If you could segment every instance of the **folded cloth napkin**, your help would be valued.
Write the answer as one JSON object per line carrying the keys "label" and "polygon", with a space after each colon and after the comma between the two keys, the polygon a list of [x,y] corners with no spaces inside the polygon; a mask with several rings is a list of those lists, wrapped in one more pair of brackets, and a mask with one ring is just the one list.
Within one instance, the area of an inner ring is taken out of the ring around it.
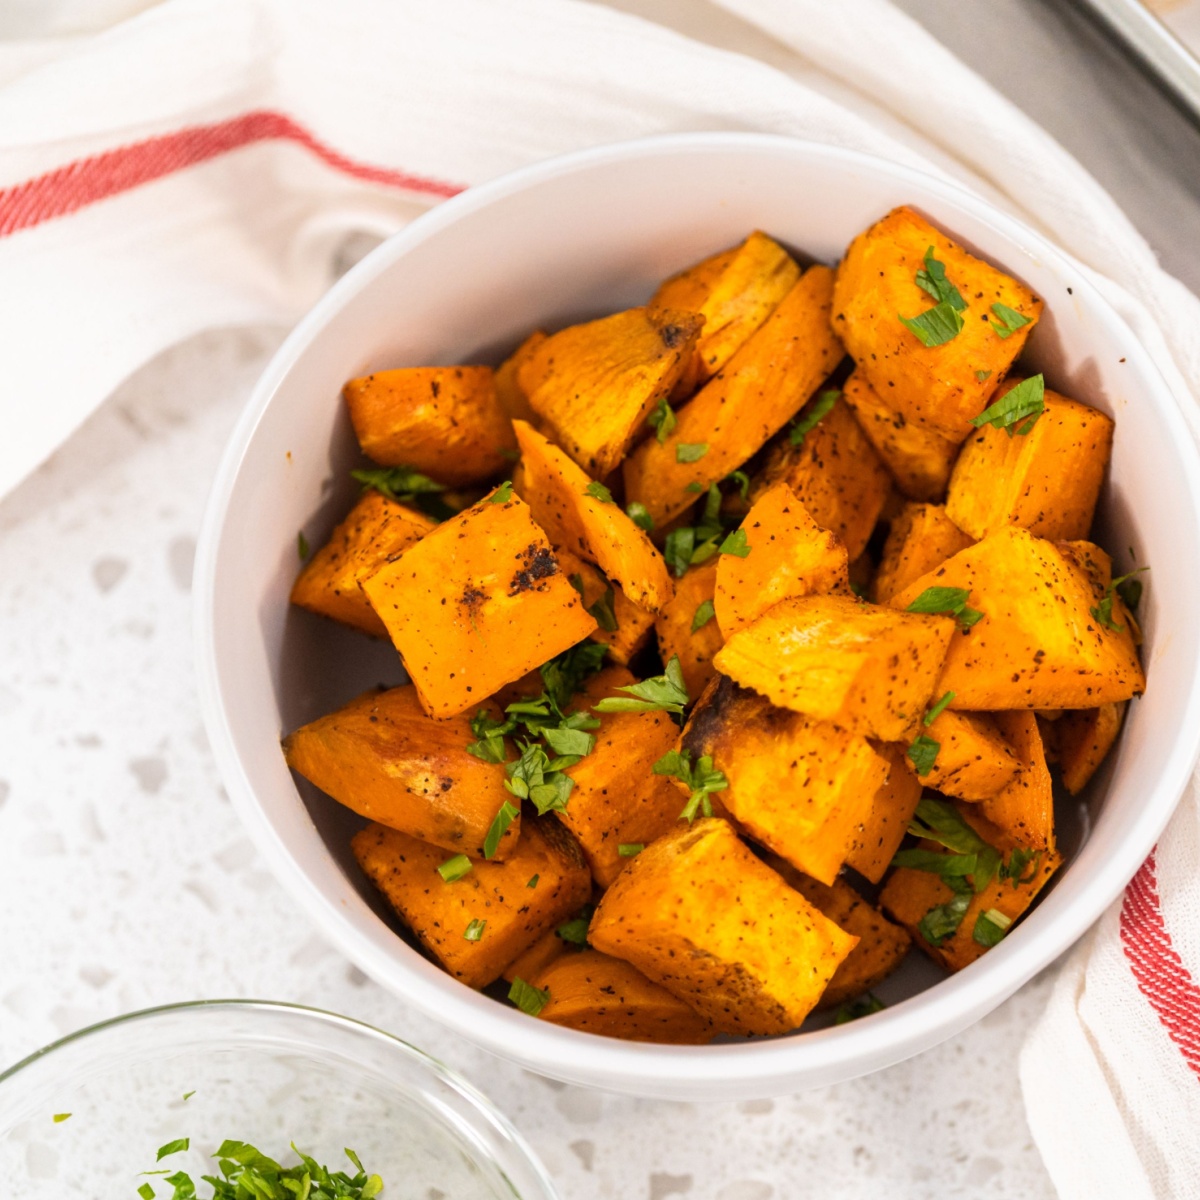
{"label": "folded cloth napkin", "polygon": [[[5,330],[5,438],[0,440],[0,495],[32,470],[133,370],[164,347],[207,326],[292,321],[324,290],[348,234],[390,234],[428,206],[499,173],[562,151],[658,132],[717,128],[769,131],[868,151],[963,181],[1044,231],[1080,260],[1154,353],[1194,430],[1200,431],[1200,302],[1159,267],[1147,245],[1102,189],[1060,146],[885,0],[713,0],[771,48],[770,62],[713,48],[623,12],[568,0],[191,0],[59,0],[42,38],[0,42],[0,326]],[[1063,971],[1020,1063],[1030,1122],[1048,1168],[1063,1197],[1193,1195],[1200,1159],[1200,800],[1189,793],[1152,858]],[[102,17],[131,13],[105,28]]]}

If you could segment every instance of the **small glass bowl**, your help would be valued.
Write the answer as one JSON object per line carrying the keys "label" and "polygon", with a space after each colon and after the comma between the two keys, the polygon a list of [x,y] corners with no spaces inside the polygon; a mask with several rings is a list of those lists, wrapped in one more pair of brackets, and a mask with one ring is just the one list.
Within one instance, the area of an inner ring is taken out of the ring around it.
{"label": "small glass bowl", "polygon": [[[0,1074],[0,1176],[4,1200],[136,1200],[138,1187],[149,1182],[160,1199],[174,1190],[146,1170],[185,1170],[196,1180],[200,1197],[209,1193],[199,1176],[219,1173],[212,1153],[226,1138],[248,1142],[285,1165],[296,1162],[290,1143],[326,1166],[355,1173],[343,1150],[354,1149],[368,1172],[380,1174],[385,1185],[381,1200],[556,1200],[556,1191],[524,1139],[479,1092],[428,1056],[386,1033],[344,1017],[296,1006],[258,1001],[214,1001],[179,1004],[141,1011],[87,1028],[46,1047]],[[186,1136],[192,1147],[156,1163],[157,1148]]]}

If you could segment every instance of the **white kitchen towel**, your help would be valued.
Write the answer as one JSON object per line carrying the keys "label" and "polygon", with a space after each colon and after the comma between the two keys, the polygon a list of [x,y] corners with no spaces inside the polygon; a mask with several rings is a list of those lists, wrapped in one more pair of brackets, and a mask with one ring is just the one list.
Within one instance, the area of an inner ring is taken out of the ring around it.
{"label": "white kitchen towel", "polygon": [[[353,233],[386,234],[458,190],[555,153],[651,133],[749,128],[857,148],[957,178],[1034,224],[1081,260],[1155,353],[1194,429],[1200,430],[1200,302],[1159,267],[1146,244],[1102,189],[1060,146],[885,0],[713,0],[772,41],[771,63],[712,48],[630,15],[574,0],[135,0],[58,0],[38,37],[0,41],[0,327],[4,332],[4,430],[0,445],[0,495],[38,465],[137,366],[171,343],[207,326],[295,319],[328,285],[339,249]],[[1063,1197],[1189,1195],[1200,1173],[1200,802],[1189,794],[1153,858],[1066,968],[1021,1061],[1030,1125]]]}

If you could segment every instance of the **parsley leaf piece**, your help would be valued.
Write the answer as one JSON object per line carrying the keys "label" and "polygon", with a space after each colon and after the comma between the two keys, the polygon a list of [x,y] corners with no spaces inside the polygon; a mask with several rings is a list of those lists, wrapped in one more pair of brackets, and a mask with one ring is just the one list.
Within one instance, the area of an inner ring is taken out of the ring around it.
{"label": "parsley leaf piece", "polygon": [[1150,568],[1143,567],[1118,578],[1113,581],[1112,585],[1126,607],[1131,613],[1135,613],[1139,605],[1143,590],[1143,582],[1134,577]]}
{"label": "parsley leaf piece", "polygon": [[906,752],[907,756],[912,763],[919,777],[925,776],[932,770],[940,751],[940,743],[925,735],[921,734],[911,743]]}
{"label": "parsley leaf piece", "polygon": [[967,854],[947,853],[915,847],[897,851],[888,865],[916,870],[936,875],[946,881],[959,880],[974,873],[978,865],[978,856],[973,853]]}
{"label": "parsley leaf piece", "polygon": [[652,532],[655,526],[653,518],[646,506],[639,501],[631,501],[626,508],[626,513],[636,526],[647,532]]}
{"label": "parsley leaf piece", "polygon": [[309,558],[310,549],[309,544],[303,530],[298,532],[297,543],[298,555],[301,562],[305,561]]}
{"label": "parsley leaf piece", "polygon": [[591,481],[585,489],[585,493],[603,503],[610,504],[615,504],[611,491],[604,485],[597,481]]}
{"label": "parsley leaf piece", "polygon": [[196,1090],[192,1090],[183,1094],[182,1100],[186,1102],[192,1096],[196,1094]]}
{"label": "parsley leaf piece", "polygon": [[157,1154],[156,1161],[162,1161],[163,1158],[179,1152],[188,1150],[190,1146],[190,1139],[185,1137],[173,1140],[165,1144],[158,1149]]}
{"label": "parsley leaf piece", "polygon": [[[987,424],[1004,431],[1011,437],[1015,434],[1027,435],[1044,410],[1044,376],[1039,374],[1022,381],[1010,389],[998,400],[969,422],[978,429]],[[1014,429],[1022,421],[1026,422]]]}
{"label": "parsley leaf piece", "polygon": [[595,736],[580,729],[565,726],[548,728],[543,731],[543,738],[558,755],[584,757],[591,753],[595,744]]}
{"label": "parsley leaf piece", "polygon": [[975,942],[987,948],[991,948],[1000,942],[1013,922],[1007,915],[993,908],[977,916],[973,931],[973,938]]}
{"label": "parsley leaf piece", "polygon": [[706,490],[703,485],[697,481],[692,481],[687,484],[685,488],[686,493],[700,494]]}
{"label": "parsley leaf piece", "polygon": [[437,869],[438,873],[446,883],[452,883],[464,877],[472,868],[471,860],[464,854],[459,854],[443,862]]}
{"label": "parsley leaf piece", "polygon": [[749,475],[745,472],[741,470],[736,470],[726,477],[726,482],[734,484],[737,488],[742,499],[744,500],[748,499],[748,494],[751,481]]}
{"label": "parsley leaf piece", "polygon": [[[1014,889],[1023,884],[1031,882],[1037,875],[1043,855],[1043,851],[1035,851],[1022,847],[1017,847],[1011,853],[1007,864],[1002,864],[997,875],[1002,880],[1008,879]],[[1032,864],[1032,869],[1027,872],[1026,868]]]}
{"label": "parsley leaf piece", "polygon": [[355,469],[350,472],[352,478],[363,485],[364,489],[372,488],[392,500],[410,503],[418,496],[439,494],[447,490],[446,486],[439,483],[409,467],[399,466],[387,468]]}
{"label": "parsley leaf piece", "polygon": [[137,1188],[138,1195],[144,1200],[154,1200],[155,1194],[154,1188],[148,1183],[144,1183]]}
{"label": "parsley leaf piece", "polygon": [[902,324],[912,332],[924,346],[931,348],[945,344],[957,336],[964,326],[964,319],[949,301],[943,301],[912,319],[896,314]]}
{"label": "parsley leaf piece", "polygon": [[956,892],[949,901],[928,911],[918,924],[918,932],[931,946],[938,947],[949,937],[955,934],[961,925],[971,902],[972,896],[970,888]]}
{"label": "parsley leaf piece", "polygon": [[916,284],[928,293],[938,303],[945,302],[958,312],[967,309],[967,304],[956,287],[947,278],[944,264],[934,257],[934,246],[929,246],[924,256],[924,267],[917,270],[915,278]]}
{"label": "parsley leaf piece", "polygon": [[841,393],[835,389],[829,389],[821,392],[815,400],[808,404],[789,429],[788,438],[791,445],[797,447],[803,444],[805,438],[832,409],[836,403]]}
{"label": "parsley leaf piece", "polygon": [[923,719],[923,723],[925,727],[929,727],[937,719],[953,700],[956,694],[954,691],[948,691],[928,710]]}
{"label": "parsley leaf piece", "polygon": [[1030,319],[1003,303],[993,303],[990,310],[998,320],[989,322],[994,332],[1002,339],[1006,339],[1019,329],[1030,323]]}
{"label": "parsley leaf piece", "polygon": [[492,822],[485,837],[483,849],[485,859],[493,858],[504,834],[512,823],[519,815],[520,809],[508,801],[504,801]]}
{"label": "parsley leaf piece", "polygon": [[[1099,605],[1090,608],[1091,615],[1101,624],[1109,630],[1120,633],[1125,632],[1125,626],[1115,623],[1112,616],[1114,597],[1117,594],[1132,612],[1140,601],[1142,590],[1142,582],[1134,577],[1149,568],[1139,568],[1132,572],[1114,579],[1109,584]],[[1126,598],[1127,594],[1133,599],[1132,605]]]}
{"label": "parsley leaf piece", "polygon": [[584,641],[550,660],[539,669],[549,700],[562,712],[570,703],[571,699],[586,679],[600,670],[608,651],[608,646],[603,643]]}
{"label": "parsley leaf piece", "polygon": [[663,711],[681,714],[690,700],[677,654],[668,663],[663,675],[648,678],[632,685],[616,688],[621,692],[627,693],[630,699],[622,697],[606,697],[591,707],[597,712],[630,712]]}
{"label": "parsley leaf piece", "polygon": [[559,938],[570,943],[581,947],[588,945],[587,936],[589,924],[595,907],[587,903],[574,918],[557,926],[556,933]]}
{"label": "parsley leaf piece", "polygon": [[697,461],[707,454],[709,447],[708,443],[676,443],[676,462],[682,464],[689,464]]}
{"label": "parsley leaf piece", "polygon": [[486,710],[480,709],[470,723],[471,730],[478,740],[466,746],[467,752],[483,761],[500,764],[505,762],[507,754],[504,737],[515,729],[517,722],[512,716],[500,722],[491,717]]}
{"label": "parsley leaf piece", "polygon": [[472,919],[469,923],[464,933],[465,940],[472,942],[477,942],[481,940],[484,931],[487,923],[486,919]]}
{"label": "parsley leaf piece", "polygon": [[529,789],[529,797],[540,816],[553,811],[566,811],[575,780],[564,772],[562,768],[575,765],[579,760],[575,757],[557,759],[550,763],[543,782],[533,785]]}
{"label": "parsley leaf piece", "polygon": [[614,589],[610,586],[605,590],[604,594],[591,605],[587,607],[587,612],[596,619],[597,623],[602,630],[611,633],[617,632],[619,626],[615,616],[614,607]]}
{"label": "parsley leaf piece", "polygon": [[977,861],[975,869],[971,873],[975,892],[981,892],[999,873],[1002,863],[1000,853],[980,837],[950,802],[926,796],[919,801],[914,818],[908,825],[908,832],[920,838],[934,841],[961,855],[974,855]]}
{"label": "parsley leaf piece", "polygon": [[625,858],[633,857],[640,853],[645,847],[645,843],[623,843],[618,845],[618,853],[620,857]]}
{"label": "parsley leaf piece", "polygon": [[861,1018],[883,1010],[887,1006],[872,993],[869,992],[856,1000],[844,1003],[839,1007],[835,1016],[835,1025],[841,1025]]}
{"label": "parsley leaf piece", "polygon": [[968,606],[969,592],[965,589],[936,586],[925,589],[907,607],[906,611],[917,613],[936,614],[948,614],[956,617],[961,630],[965,631],[982,619],[983,613]]}
{"label": "parsley leaf piece", "polygon": [[513,491],[512,481],[508,480],[499,485],[488,499],[488,503],[497,504],[506,503],[512,499]]}
{"label": "parsley leaf piece", "polygon": [[748,557],[751,550],[746,533],[743,528],[738,528],[729,534],[720,545],[719,550],[720,554],[729,554],[742,558]]}
{"label": "parsley leaf piece", "polygon": [[695,544],[695,528],[684,526],[671,531],[665,540],[663,553],[665,561],[677,577],[683,577],[691,563],[691,559]]}
{"label": "parsley leaf piece", "polygon": [[974,373],[977,381],[984,382],[994,373],[990,370],[976,370]]}
{"label": "parsley leaf piece", "polygon": [[526,887],[532,889],[536,888],[538,884],[540,876],[535,873],[526,884]]}
{"label": "parsley leaf piece", "polygon": [[705,755],[693,764],[691,751],[686,750],[671,750],[655,763],[652,768],[654,774],[673,776],[679,779],[691,790],[691,795],[679,818],[691,823],[701,811],[705,817],[712,816],[710,793],[727,789],[728,782],[722,771],[714,768],[711,756]]}
{"label": "parsley leaf piece", "polygon": [[52,1119],[54,1124],[59,1124],[69,1119],[73,1114],[69,1112],[63,1113],[54,1113]]}
{"label": "parsley leaf piece", "polygon": [[677,423],[676,415],[665,397],[660,397],[656,407],[648,416],[648,422],[656,429],[656,438],[659,444],[664,444],[667,438],[674,429]]}
{"label": "parsley leaf piece", "polygon": [[550,994],[548,990],[541,990],[516,977],[512,982],[508,995],[509,1000],[525,1014],[536,1017],[550,1000]]}
{"label": "parsley leaf piece", "polygon": [[713,600],[709,599],[702,602],[696,610],[691,626],[691,632],[696,633],[710,621],[714,618],[715,610]]}

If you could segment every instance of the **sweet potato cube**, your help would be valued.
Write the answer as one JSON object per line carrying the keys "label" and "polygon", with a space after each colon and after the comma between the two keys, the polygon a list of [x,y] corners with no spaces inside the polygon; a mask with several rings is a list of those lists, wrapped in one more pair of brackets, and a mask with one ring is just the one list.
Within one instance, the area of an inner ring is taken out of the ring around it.
{"label": "sweet potato cube", "polygon": [[598,490],[586,473],[555,445],[525,422],[514,422],[523,457],[523,494],[530,505],[535,519],[547,532],[552,542],[593,563],[623,591],[632,604],[655,614],[670,600],[674,590],[665,561],[645,532],[613,501],[594,494]]}
{"label": "sweet potato cube", "polygon": [[850,559],[855,559],[864,551],[892,485],[891,477],[847,406],[839,398],[826,415],[806,434],[801,445],[793,445],[789,437],[778,439],[763,468],[763,487],[782,482],[790,486],[817,525],[838,535]]}
{"label": "sweet potato cube", "polygon": [[[578,848],[564,827],[553,819],[527,818],[518,844],[505,861],[475,861],[466,875],[449,883],[437,871],[446,860],[446,851],[376,823],[360,831],[350,843],[357,861],[397,914],[451,975],[474,988],[482,988],[499,977],[507,965],[546,932],[576,913],[589,898],[592,882]],[[479,940],[468,940],[465,933],[474,921],[486,922]],[[536,874],[537,885],[527,886]]]}
{"label": "sweet potato cube", "polygon": [[724,638],[751,623],[779,601],[790,596],[825,593],[848,586],[848,566],[846,549],[837,536],[819,527],[790,487],[782,481],[760,494],[742,523],[750,550],[746,557],[730,554],[718,555],[714,603],[717,620]]}
{"label": "sweet potato cube", "polygon": [[[412,686],[366,692],[343,708],[296,730],[282,741],[288,765],[340,803],[364,817],[451,852],[482,858],[486,835],[501,806],[511,798],[504,787],[504,766],[475,759],[465,748],[475,739],[466,716],[437,721],[425,714]],[[502,836],[494,857],[502,861],[514,848],[521,830],[518,816]],[[495,718],[501,714],[494,707],[485,705]]]}
{"label": "sweet potato cube", "polygon": [[837,878],[828,886],[804,874],[787,863],[773,857],[767,860],[793,888],[840,928],[858,938],[858,943],[835,973],[818,1005],[819,1010],[835,1007],[873,989],[898,967],[911,946],[911,938],[904,928],[891,922],[842,878]]}
{"label": "sweet potato cube", "polygon": [[[1005,739],[993,719],[986,714],[944,711],[922,733],[938,744],[938,753],[931,769],[919,777],[922,783],[947,795],[970,801],[980,801],[999,796],[1015,779],[1022,767],[1022,760]],[[909,768],[916,770],[911,760],[905,759]]]}
{"label": "sweet potato cube", "polygon": [[675,581],[675,596],[661,611],[656,622],[657,639],[660,655],[665,663],[673,657],[678,657],[689,695],[695,697],[701,693],[715,674],[712,658],[724,643],[714,612],[716,577],[719,563],[716,558],[689,568],[683,577]]}
{"label": "sweet potato cube", "polygon": [[647,644],[655,623],[655,616],[632,603],[620,588],[610,583],[599,569],[567,549],[556,547],[555,552],[562,572],[581,594],[584,606],[599,622],[599,626],[591,635],[592,640],[609,645],[609,659],[623,666]]}
{"label": "sweet potato cube", "polygon": [[906,767],[906,745],[898,743],[878,743],[876,750],[889,764],[888,778],[872,797],[870,809],[846,863],[870,882],[879,883],[904,838],[923,791],[922,782]]}
{"label": "sweet potato cube", "polygon": [[892,521],[874,583],[874,597],[878,603],[887,603],[891,598],[959,552],[972,544],[973,540],[950,520],[944,507],[931,504],[907,503]]}
{"label": "sweet potato cube", "polygon": [[549,994],[549,1001],[538,1015],[539,1019],[579,1031],[628,1040],[669,1044],[706,1044],[717,1032],[712,1023],[665,989],[647,978],[631,964],[589,948],[560,955],[534,978],[520,977]]}
{"label": "sweet potato cube", "polygon": [[693,504],[697,494],[693,484],[703,491],[743,464],[796,413],[842,357],[842,349],[829,326],[833,272],[820,265],[808,269],[771,314],[714,377],[678,412],[676,426],[661,444],[654,436],[642,442],[623,464],[626,499],[644,504],[658,528]]}
{"label": "sweet potato cube", "polygon": [[[994,391],[1020,353],[1041,312],[1042,302],[1020,283],[967,252],[911,209],[901,206],[857,237],[851,244],[838,269],[834,297],[834,328],[875,392],[911,422],[959,443],[973,431],[969,422],[991,402]],[[917,318],[935,306],[935,297],[918,285],[918,273],[927,274],[926,254],[930,249],[964,302],[961,331],[943,344],[927,345],[900,320]],[[993,309],[996,304],[1013,311],[1028,322],[1002,337],[1011,323]]]}
{"label": "sweet potato cube", "polygon": [[509,420],[524,420],[536,426],[538,419],[520,383],[519,374],[522,367],[548,338],[542,330],[534,330],[495,371],[495,386],[498,403]]}
{"label": "sweet potato cube", "polygon": [[720,1031],[737,1034],[777,1034],[797,1028],[817,1003],[828,982],[858,941],[826,918],[748,850],[727,820],[703,817],[690,826],[681,824],[636,856],[603,896],[588,929],[593,948],[626,960],[712,1022]]}
{"label": "sweet potato cube", "polygon": [[723,367],[742,344],[759,328],[799,279],[801,270],[785,249],[767,235],[756,231],[734,250],[723,252],[662,283],[651,302],[651,307],[699,312],[706,319],[695,345],[695,362],[688,379],[692,389],[707,381]]}
{"label": "sweet potato cube", "polygon": [[522,500],[497,490],[474,506],[442,523],[430,534],[361,584],[401,655],[426,711],[434,717],[451,716],[467,709],[589,635],[597,625],[584,608],[578,593],[562,573],[544,534]]}
{"label": "sweet potato cube", "polygon": [[518,369],[518,381],[530,404],[571,458],[592,476],[601,478],[609,474],[619,463],[659,400],[669,396],[690,360],[704,319],[696,313],[658,309],[637,308],[559,331],[541,343]]}
{"label": "sweet potato cube", "polygon": [[[1014,922],[1021,917],[1062,862],[1058,854],[1051,851],[1031,858],[1020,881],[995,878],[981,893],[973,895],[959,928],[939,946],[932,945],[920,932],[919,925],[927,913],[951,900],[954,892],[935,874],[906,867],[893,870],[880,895],[880,906],[908,930],[915,945],[947,970],[956,972],[979,958],[987,948],[974,938],[975,924],[982,915],[994,909]],[[988,844],[992,845],[1008,860],[1014,846],[999,829],[990,825],[980,813],[978,805],[959,805],[962,816]],[[931,850],[944,849],[924,840],[920,847]]]}
{"label": "sweet potato cube", "polygon": [[1109,752],[1119,733],[1127,702],[1105,704],[1094,709],[1066,712],[1054,727],[1054,738],[1059,766],[1065,787],[1071,795],[1078,794],[1086,785]]}
{"label": "sweet potato cube", "polygon": [[994,719],[999,730],[1020,761],[1020,770],[1008,785],[997,794],[980,801],[980,811],[989,822],[999,828],[1013,844],[1037,851],[1053,851],[1055,846],[1052,784],[1035,715],[1028,711],[996,712]]}
{"label": "sweet potato cube", "polygon": [[362,496],[348,515],[334,530],[328,542],[318,550],[304,567],[293,586],[290,598],[292,603],[379,637],[387,637],[387,631],[359,584],[395,556],[412,546],[436,526],[436,522],[421,512],[391,500],[371,489]]}
{"label": "sweet potato cube", "polygon": [[385,466],[408,465],[444,484],[456,486],[482,482],[506,465],[505,451],[516,450],[511,424],[497,400],[493,369],[481,366],[406,368],[382,371],[346,382],[344,394],[354,429],[364,454]]}
{"label": "sweet potato cube", "polygon": [[841,596],[807,596],[782,601],[749,626],[732,636],[714,658],[716,669],[768,698],[775,704],[883,741],[902,741],[918,721],[932,696],[955,625],[951,617],[897,612]]}
{"label": "sweet potato cube", "polygon": [[501,977],[510,983],[515,979],[520,978],[535,986],[541,986],[536,982],[554,962],[568,954],[577,952],[578,947],[559,936],[556,929],[552,928],[543,934],[504,968]]}
{"label": "sweet potato cube", "polygon": [[886,404],[870,385],[861,369],[856,369],[844,384],[843,395],[862,429],[904,496],[917,501],[939,501],[944,496],[958,451],[958,443],[909,421],[901,411]]}
{"label": "sweet potato cube", "polygon": [[[904,609],[929,587],[964,589],[969,593],[967,604],[984,616],[969,629],[954,632],[936,693],[956,692],[951,709],[988,711],[1014,709],[1081,708],[1128,699],[1144,690],[1145,682],[1130,627],[1118,596],[1112,599],[1112,621],[1124,630],[1109,629],[1091,613],[1104,601],[1104,591],[1061,548],[1018,527],[1007,525],[954,556],[888,600],[893,608]],[[1097,547],[1092,557],[1107,559]]]}
{"label": "sweet potato cube", "polygon": [[[954,523],[977,539],[1007,524],[1020,525],[1036,535],[1053,540],[1083,539],[1088,535],[1112,446],[1113,422],[1107,415],[1047,389],[1044,394],[1044,410],[1027,433],[1014,435],[986,424],[966,440],[955,466],[946,501],[946,513]],[[998,400],[1019,381],[1011,379],[995,391]]]}
{"label": "sweet potato cube", "polygon": [[[608,887],[632,858],[621,856],[620,847],[648,844],[676,823],[684,803],[669,777],[653,774],[652,765],[677,744],[678,728],[663,711],[600,713],[601,727],[593,731],[596,741],[592,751],[567,772],[575,781],[566,809],[556,814],[577,838],[598,886]],[[590,678],[574,706],[579,709],[616,693],[614,689],[634,683],[635,677],[622,667],[607,668]]]}
{"label": "sweet potato cube", "polygon": [[729,788],[718,795],[726,811],[749,835],[804,872],[826,883],[832,883],[859,837],[871,809],[873,795],[885,783],[890,765],[865,739],[840,728],[773,705],[763,697],[720,675],[695,708],[682,734],[682,747],[691,751],[695,759],[709,754],[728,780]]}

